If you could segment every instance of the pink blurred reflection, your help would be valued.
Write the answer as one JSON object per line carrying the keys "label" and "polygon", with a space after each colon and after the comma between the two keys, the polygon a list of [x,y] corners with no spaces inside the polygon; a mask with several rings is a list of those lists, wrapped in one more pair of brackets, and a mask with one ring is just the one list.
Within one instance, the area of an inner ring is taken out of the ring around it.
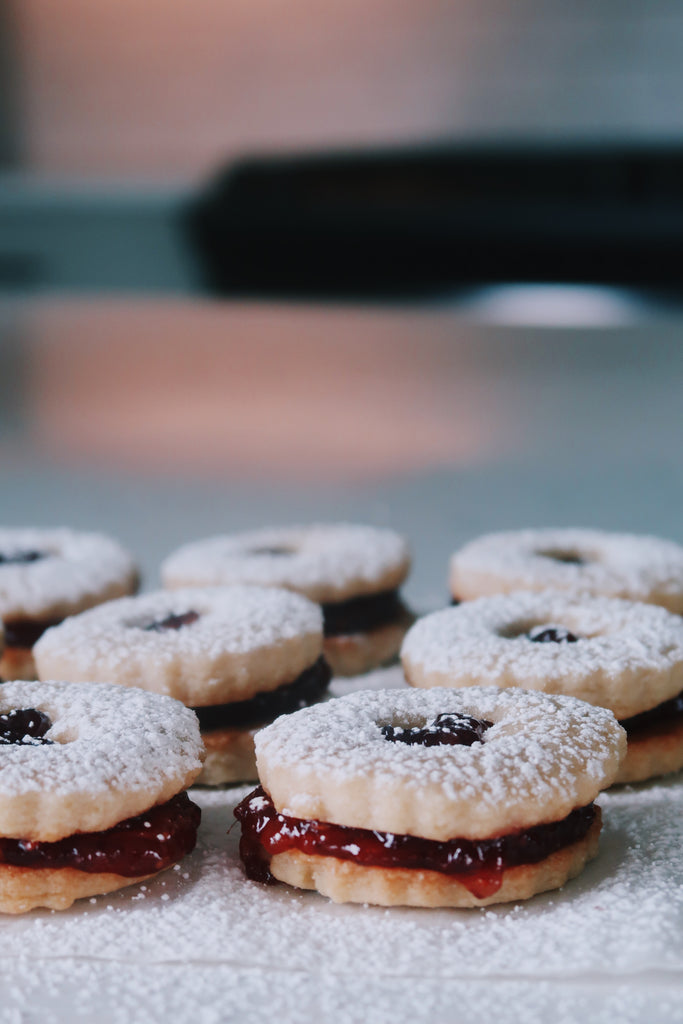
{"label": "pink blurred reflection", "polygon": [[29,399],[36,448],[56,460],[96,462],[155,474],[208,475],[222,473],[350,480],[476,461],[500,445],[501,428],[481,376],[469,367],[468,346],[454,346],[454,324],[439,316],[175,304],[47,305],[34,312]]}

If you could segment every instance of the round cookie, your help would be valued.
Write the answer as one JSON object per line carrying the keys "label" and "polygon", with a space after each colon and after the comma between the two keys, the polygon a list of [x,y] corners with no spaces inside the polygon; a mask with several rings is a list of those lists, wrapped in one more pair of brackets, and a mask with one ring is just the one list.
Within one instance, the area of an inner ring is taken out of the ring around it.
{"label": "round cookie", "polygon": [[187,585],[252,584],[285,588],[297,592],[322,605],[324,619],[325,655],[335,675],[354,675],[377,667],[395,658],[406,630],[414,619],[401,600],[397,591],[409,572],[410,558],[405,540],[392,530],[352,524],[317,524],[309,526],[269,528],[231,535],[210,538],[185,545],[169,556],[161,566],[163,586],[170,589]]}
{"label": "round cookie", "polygon": [[67,617],[99,603],[133,592],[138,584],[137,570],[131,557],[118,542],[102,534],[77,532],[69,529],[3,528],[0,532],[0,618],[5,622],[6,648],[0,664],[0,678],[35,678],[35,667],[31,648],[46,629]]}
{"label": "round cookie", "polygon": [[673,542],[654,537],[585,529],[528,529],[484,535],[466,545],[451,557],[449,579],[452,596],[457,600],[466,601],[479,597],[522,590],[557,590],[620,598],[660,605],[675,613],[683,614],[683,547]]}
{"label": "round cookie", "polygon": [[41,906],[62,910],[79,897],[112,891],[151,876],[171,866],[194,847],[200,813],[183,792],[201,770],[203,751],[196,717],[176,701],[141,691],[90,682],[76,687],[66,683],[14,681],[0,687],[0,912],[17,913]]}
{"label": "round cookie", "polygon": [[285,711],[296,709],[324,695],[330,673],[322,658],[322,615],[319,607],[301,596],[282,589],[243,586],[165,590],[110,602],[73,617],[46,632],[34,649],[39,678],[60,678],[76,684],[91,679],[132,686],[171,696],[196,709],[207,750],[207,763],[199,781],[207,785],[255,778],[254,729]]}
{"label": "round cookie", "polygon": [[265,881],[272,877],[306,888],[314,887],[334,900],[424,906],[475,906],[520,899],[561,884],[579,871],[596,850],[600,818],[591,801],[614,780],[626,740],[612,713],[571,698],[510,689],[474,688],[466,690],[364,691],[280,719],[256,737],[257,760],[262,789],[247,797],[235,812],[242,824],[241,854],[250,877]]}
{"label": "round cookie", "polygon": [[549,591],[540,593],[525,592],[481,598],[425,616],[414,625],[404,639],[401,657],[407,681],[414,687],[467,687],[485,685],[530,689],[569,695],[610,709],[625,727],[630,742],[617,782],[647,778],[683,767],[683,709],[674,706],[683,689],[683,619],[660,607],[610,598],[575,596]]}

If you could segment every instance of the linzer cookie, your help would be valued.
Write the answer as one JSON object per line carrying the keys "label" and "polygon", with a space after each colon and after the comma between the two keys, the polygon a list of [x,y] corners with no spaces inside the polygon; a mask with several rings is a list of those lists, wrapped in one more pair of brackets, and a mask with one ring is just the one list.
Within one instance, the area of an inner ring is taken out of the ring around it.
{"label": "linzer cookie", "polygon": [[398,589],[409,572],[410,560],[406,541],[392,530],[345,524],[264,529],[246,533],[210,538],[186,545],[168,557],[162,565],[162,579],[165,587],[243,583],[283,587],[300,593],[322,605],[324,620],[324,653],[335,675],[353,676],[394,660],[405,632],[414,619],[401,600]]}
{"label": "linzer cookie", "polygon": [[319,607],[305,598],[282,589],[236,586],[162,591],[111,602],[75,616],[45,633],[34,650],[40,678],[59,678],[75,683],[93,679],[138,687],[177,698],[197,712],[206,748],[206,761],[199,783],[212,784],[255,779],[254,731],[283,713],[298,709],[323,697],[331,674],[322,656],[322,616]]}
{"label": "linzer cookie", "polygon": [[614,780],[626,738],[611,712],[571,698],[517,690],[475,688],[465,691],[364,691],[282,718],[256,736],[257,762],[262,787],[246,798],[234,812],[242,824],[240,851],[249,877],[264,882],[279,880],[304,889],[316,889],[333,900],[390,905],[461,907],[519,900],[562,885],[596,854],[601,821],[594,797]]}
{"label": "linzer cookie", "polygon": [[201,812],[183,792],[201,770],[202,745],[195,715],[175,701],[139,690],[91,683],[75,686],[63,683],[15,681],[0,686],[0,913],[20,913],[39,907],[63,910],[79,898],[106,893],[144,880],[180,861],[194,846]]}
{"label": "linzer cookie", "polygon": [[573,596],[549,591],[541,593],[523,592],[475,600],[428,615],[416,623],[405,637],[401,657],[407,681],[414,687],[466,687],[484,685],[522,688],[569,695],[611,709],[628,734],[628,749],[616,782],[634,782],[683,768],[683,619],[661,607],[616,599]]}
{"label": "linzer cookie", "polygon": [[72,615],[99,603],[131,593],[136,589],[138,577],[132,558],[114,539],[95,533],[81,533],[66,529],[0,529],[0,618],[5,622],[6,648],[0,664],[0,677],[35,679],[35,666],[32,655],[32,647],[46,629]]}
{"label": "linzer cookie", "polygon": [[450,585],[453,598],[460,601],[521,590],[554,590],[628,599],[659,605],[683,615],[683,547],[673,542],[653,537],[584,529],[528,529],[483,536],[466,545],[450,558]]}

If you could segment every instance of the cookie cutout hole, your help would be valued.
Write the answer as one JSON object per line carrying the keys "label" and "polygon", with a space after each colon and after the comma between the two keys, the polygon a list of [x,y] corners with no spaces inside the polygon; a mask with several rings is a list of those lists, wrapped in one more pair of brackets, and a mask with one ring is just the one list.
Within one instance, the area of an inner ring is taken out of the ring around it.
{"label": "cookie cutout hole", "polygon": [[157,632],[161,633],[169,631],[177,631],[196,622],[200,617],[199,613],[193,610],[189,610],[186,612],[177,614],[172,613],[162,619],[153,621],[138,627],[149,632]]}
{"label": "cookie cutout hole", "polygon": [[581,637],[559,623],[540,622],[528,620],[515,622],[500,628],[496,634],[503,639],[512,639],[523,638],[542,643],[553,642],[558,643],[577,642]]}
{"label": "cookie cutout hole", "polygon": [[43,551],[31,550],[20,550],[12,552],[0,552],[0,566],[9,565],[30,564],[41,560],[48,557],[48,553]]}
{"label": "cookie cutout hole", "polygon": [[54,742],[44,736],[52,728],[52,721],[46,713],[33,708],[15,709],[0,715],[0,745],[29,745],[33,746],[44,745],[50,745]]}
{"label": "cookie cutout hole", "polygon": [[286,557],[296,553],[296,549],[290,546],[283,545],[279,546],[262,546],[250,548],[245,552],[249,555],[260,556]]}
{"label": "cookie cutout hole", "polygon": [[550,549],[549,550],[537,551],[536,554],[541,557],[546,558],[559,563],[570,565],[582,566],[586,564],[588,560],[584,557],[574,550]]}
{"label": "cookie cutout hole", "polygon": [[397,742],[412,746],[417,745],[428,747],[442,745],[457,745],[470,746],[477,742],[482,742],[484,734],[494,724],[487,720],[460,713],[442,713],[432,722],[421,727],[396,725],[385,725],[380,728],[385,739],[391,742]]}
{"label": "cookie cutout hole", "polygon": [[531,629],[527,635],[532,642],[541,643],[573,643],[578,641],[579,637],[563,626],[553,625],[540,625]]}

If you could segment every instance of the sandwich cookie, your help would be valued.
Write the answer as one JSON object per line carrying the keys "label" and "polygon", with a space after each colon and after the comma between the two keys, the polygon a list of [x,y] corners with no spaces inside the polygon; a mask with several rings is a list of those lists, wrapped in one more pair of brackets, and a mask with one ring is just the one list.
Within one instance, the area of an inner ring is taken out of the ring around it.
{"label": "sandwich cookie", "polygon": [[279,715],[321,699],[331,676],[322,654],[322,615],[319,607],[305,598],[282,589],[238,586],[161,591],[113,601],[78,615],[46,632],[34,649],[39,678],[59,678],[75,683],[95,679],[169,695],[196,710],[206,748],[206,761],[199,783],[211,785],[255,779],[254,736],[256,729]]}
{"label": "sandwich cookie", "polygon": [[363,691],[280,719],[256,736],[257,761],[261,786],[235,809],[242,826],[240,852],[249,877],[262,882],[283,881],[300,888],[317,890],[334,901],[413,906],[466,907],[519,900],[561,885],[578,873],[597,850],[601,814],[593,802],[598,792],[614,780],[626,738],[611,712],[571,698],[517,690],[475,688],[465,691]]}
{"label": "sandwich cookie", "polygon": [[466,545],[451,557],[449,579],[452,596],[457,601],[521,590],[552,590],[626,599],[660,605],[675,613],[683,614],[683,547],[673,542],[654,537],[584,529],[529,529],[483,536]]}
{"label": "sandwich cookie", "polygon": [[114,540],[101,534],[76,532],[68,529],[20,529],[0,528],[0,618],[5,622],[6,648],[0,664],[0,677],[34,679],[36,674],[31,648],[47,628],[96,604],[134,592],[138,583],[137,570],[130,555]]}
{"label": "sandwich cookie", "polygon": [[66,683],[13,681],[0,686],[0,912],[18,914],[39,907],[63,910],[79,898],[107,893],[149,878],[173,865],[194,848],[201,813],[184,792],[201,770],[202,745],[196,717],[178,702],[139,690],[92,683],[75,686]]}
{"label": "sandwich cookie", "polygon": [[469,687],[487,684],[569,695],[612,710],[628,735],[628,751],[615,781],[632,783],[683,768],[683,619],[661,607],[616,599],[573,596],[551,591],[543,593],[523,592],[479,599],[433,613],[418,621],[407,634],[400,654],[407,681],[414,687]]}
{"label": "sandwich cookie", "polygon": [[335,675],[353,676],[390,662],[396,658],[405,632],[414,619],[401,600],[398,589],[408,574],[411,560],[405,540],[392,530],[348,524],[329,524],[298,527],[264,529],[235,535],[214,537],[185,545],[166,559],[161,568],[163,584],[167,589],[190,585],[212,585],[242,583],[282,587],[302,594],[322,606],[324,621],[324,654]]}

